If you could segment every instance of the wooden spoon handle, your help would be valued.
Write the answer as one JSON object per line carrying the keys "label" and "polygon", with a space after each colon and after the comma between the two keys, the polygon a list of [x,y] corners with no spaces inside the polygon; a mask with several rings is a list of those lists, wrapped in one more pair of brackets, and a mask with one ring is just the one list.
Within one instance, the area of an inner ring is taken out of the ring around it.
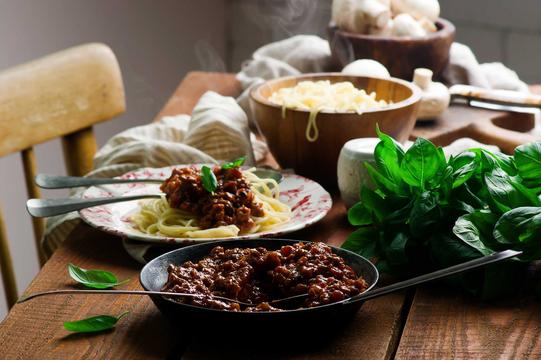
{"label": "wooden spoon handle", "polygon": [[475,122],[467,126],[464,130],[464,135],[472,138],[482,143],[495,145],[499,147],[501,151],[508,154],[512,154],[517,146],[527,143],[537,141],[541,141],[541,137],[532,135],[527,133],[523,133],[510,130],[499,127],[489,122]]}

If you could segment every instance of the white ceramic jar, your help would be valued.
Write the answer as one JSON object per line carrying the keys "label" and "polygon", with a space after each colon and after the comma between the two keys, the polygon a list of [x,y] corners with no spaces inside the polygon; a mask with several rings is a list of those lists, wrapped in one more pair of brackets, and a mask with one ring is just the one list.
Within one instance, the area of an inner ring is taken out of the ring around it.
{"label": "white ceramic jar", "polygon": [[342,148],[338,161],[337,172],[338,184],[342,199],[348,208],[360,200],[360,189],[362,184],[370,186],[371,181],[363,162],[368,162],[374,164],[374,150],[380,140],[377,138],[358,138],[346,142]]}

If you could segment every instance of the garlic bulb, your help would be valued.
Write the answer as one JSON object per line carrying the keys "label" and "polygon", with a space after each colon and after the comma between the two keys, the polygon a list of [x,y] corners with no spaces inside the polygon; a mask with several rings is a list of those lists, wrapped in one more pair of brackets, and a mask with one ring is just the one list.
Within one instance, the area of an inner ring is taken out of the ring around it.
{"label": "garlic bulb", "polygon": [[348,75],[361,76],[383,78],[390,78],[390,75],[387,69],[382,64],[377,61],[369,59],[359,59],[347,65],[342,69],[342,73]]}
{"label": "garlic bulb", "polygon": [[396,36],[400,36],[421,37],[426,35],[426,31],[422,27],[411,15],[404,13],[399,15],[394,18],[394,24],[393,28],[392,35]]}
{"label": "garlic bulb", "polygon": [[423,92],[418,115],[418,120],[431,120],[442,114],[447,108],[450,102],[450,95],[448,89],[444,84],[432,81],[433,72],[431,70],[423,68],[419,68],[414,71],[413,83],[420,87]]}
{"label": "garlic bulb", "polygon": [[438,0],[391,0],[391,6],[393,14],[394,15],[405,13],[409,14],[416,19],[426,18],[433,22],[437,20],[440,14],[440,6]]}

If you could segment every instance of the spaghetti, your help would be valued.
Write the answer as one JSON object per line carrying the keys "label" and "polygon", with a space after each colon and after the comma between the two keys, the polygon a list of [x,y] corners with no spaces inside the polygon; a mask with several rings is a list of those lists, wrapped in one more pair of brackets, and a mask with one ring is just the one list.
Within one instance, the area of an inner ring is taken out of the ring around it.
{"label": "spaghetti", "polygon": [[214,192],[209,192],[203,188],[200,170],[193,167],[173,169],[171,177],[163,182],[161,188],[165,195],[160,198],[141,202],[140,209],[131,219],[138,229],[147,234],[171,237],[202,238],[221,238],[266,231],[274,228],[288,221],[291,217],[291,209],[279,200],[279,185],[274,179],[260,178],[253,173],[253,168],[249,170],[214,168],[213,172],[217,180],[217,186]]}
{"label": "spaghetti", "polygon": [[306,129],[305,135],[308,141],[313,142],[317,140],[319,136],[319,132],[316,121],[317,114],[322,111],[342,113],[347,112],[354,112],[362,115],[364,111],[383,108],[389,104],[385,100],[376,100],[376,93],[372,91],[369,95],[364,89],[358,89],[350,82],[346,81],[342,82],[332,83],[328,80],[321,80],[319,81],[302,81],[292,87],[281,88],[275,92],[269,97],[269,101],[275,104],[282,106],[282,117],[285,118],[286,110],[288,108],[300,110],[305,110],[310,112]]}

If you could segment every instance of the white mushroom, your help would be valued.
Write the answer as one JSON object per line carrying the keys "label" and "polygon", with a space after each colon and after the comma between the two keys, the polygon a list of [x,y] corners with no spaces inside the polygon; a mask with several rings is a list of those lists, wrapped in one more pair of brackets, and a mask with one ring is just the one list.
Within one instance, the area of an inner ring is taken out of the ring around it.
{"label": "white mushroom", "polygon": [[421,26],[427,33],[436,32],[437,30],[436,24],[432,21],[429,19],[425,17],[422,18],[417,20],[418,22]]}
{"label": "white mushroom", "polygon": [[371,28],[383,28],[391,18],[390,2],[387,0],[334,0],[332,6],[332,12],[331,19],[339,28],[348,31],[358,33],[368,33]]}
{"label": "white mushroom", "polygon": [[382,78],[390,78],[390,74],[383,64],[371,59],[359,59],[347,65],[342,69],[342,73],[347,75],[362,76]]}
{"label": "white mushroom", "polygon": [[393,15],[398,15],[404,13],[410,14],[412,16],[417,19],[421,19],[425,17],[433,22],[437,20],[440,14],[440,6],[438,0],[391,0],[391,6]]}
{"label": "white mushroom", "polygon": [[426,31],[422,27],[413,17],[408,14],[403,14],[398,15],[394,19],[394,24],[393,28],[392,35],[406,37],[406,36],[413,37],[421,37],[426,35]]}
{"label": "white mushroom", "polygon": [[375,27],[370,28],[369,33],[373,35],[386,36],[391,36],[393,32],[394,24],[394,20],[392,19],[391,18],[383,28],[373,28]]}
{"label": "white mushroom", "polygon": [[418,115],[418,120],[430,120],[435,118],[442,114],[449,105],[450,99],[450,95],[446,86],[441,83],[431,81],[433,74],[431,70],[423,68],[419,68],[414,71],[413,83],[420,87],[423,92]]}

